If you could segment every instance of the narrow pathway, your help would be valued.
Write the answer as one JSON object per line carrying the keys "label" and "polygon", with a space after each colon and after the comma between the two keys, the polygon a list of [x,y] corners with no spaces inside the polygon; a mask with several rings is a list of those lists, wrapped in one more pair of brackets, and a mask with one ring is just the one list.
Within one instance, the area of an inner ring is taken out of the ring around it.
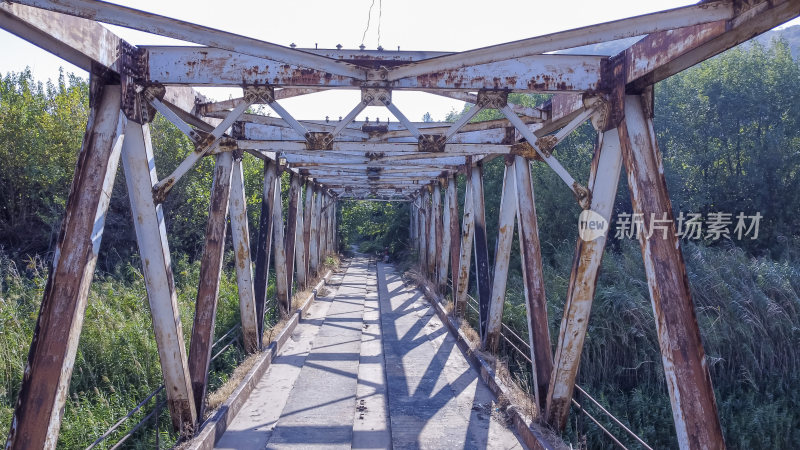
{"label": "narrow pathway", "polygon": [[390,265],[369,263],[365,257],[352,258],[345,273],[332,279],[327,296],[319,296],[217,444],[220,449],[342,448],[383,449],[523,448],[516,437],[491,411],[493,397],[463,356],[420,292],[405,285]]}

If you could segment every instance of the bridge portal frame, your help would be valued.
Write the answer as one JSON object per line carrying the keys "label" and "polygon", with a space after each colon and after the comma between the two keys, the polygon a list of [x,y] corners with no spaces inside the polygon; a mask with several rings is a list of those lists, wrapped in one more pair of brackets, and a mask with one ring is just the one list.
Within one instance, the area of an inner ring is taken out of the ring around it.
{"label": "bridge portal frame", "polygon": [[[244,333],[248,351],[260,349],[270,253],[278,276],[278,305],[288,313],[296,264],[300,284],[319,272],[326,256],[336,252],[337,205],[343,199],[411,202],[411,241],[440,290],[450,274],[455,314],[463,314],[472,254],[477,272],[481,341],[490,351],[498,340],[504,300],[503,287],[515,220],[519,232],[536,400],[547,422],[559,429],[565,426],[606,237],[578,242],[554,357],[550,346],[530,163],[549,165],[582,206],[609,220],[620,173],[624,164],[635,213],[666,214],[673,219],[660,154],[653,130],[653,84],[800,15],[799,0],[718,0],[458,53],[290,48],[96,0],[16,0],[0,2],[0,27],[88,71],[91,79],[91,110],[6,447],[53,448],[56,443],[114,176],[120,157],[123,162],[173,426],[186,438],[196,432],[202,412],[226,223],[231,212]],[[678,241],[639,236],[680,448],[723,448],[724,441]],[[183,340],[161,204],[175,184],[203,157],[217,158],[203,262],[204,273],[188,358]],[[492,279],[486,239],[481,164],[499,156],[507,158],[500,249]],[[415,90],[475,104],[457,123],[412,123],[391,100],[393,90]],[[359,89],[362,99],[343,120],[296,120],[278,101],[330,89]],[[158,112],[190,138],[197,148],[172,174],[158,180],[147,125]],[[553,157],[552,148],[586,120],[591,120],[599,135],[587,186],[582,185]],[[240,161],[243,152],[264,160],[264,188],[253,275]],[[136,46],[117,37],[99,23],[111,24],[200,44],[205,47]],[[557,54],[553,51],[635,36],[645,37],[612,57]],[[193,90],[197,86],[242,86],[243,98],[212,103]],[[369,105],[387,106],[399,123],[356,122],[356,115]],[[534,108],[508,102],[511,93],[553,93],[552,99]],[[280,182],[282,172],[290,173],[290,208],[284,225]],[[464,208],[459,228],[456,182],[460,173],[467,176]],[[473,123],[468,120],[483,108],[500,110],[505,119]],[[267,104],[279,117],[245,113],[252,104]]]}

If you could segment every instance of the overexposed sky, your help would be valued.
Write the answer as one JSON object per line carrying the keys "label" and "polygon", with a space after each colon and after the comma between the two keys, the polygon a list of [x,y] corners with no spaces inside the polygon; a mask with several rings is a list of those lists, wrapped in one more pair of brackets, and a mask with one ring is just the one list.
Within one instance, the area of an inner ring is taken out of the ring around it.
{"label": "overexposed sky", "polygon": [[[358,0],[323,1],[319,0],[260,1],[228,0],[223,2],[203,0],[116,0],[115,3],[283,45],[294,43],[299,47],[334,48],[338,43],[349,49],[361,45],[371,4],[370,26],[363,41],[369,50],[378,47],[378,26],[380,22],[380,43],[386,50],[416,50],[461,51],[691,4],[696,2],[676,0],[618,0],[604,1],[590,0],[528,1],[493,0],[476,1],[390,0]],[[57,77],[59,67],[86,76],[84,71],[0,29],[0,73],[19,71],[30,65],[35,77],[42,80]],[[329,91],[280,101],[290,113],[301,119],[337,118],[346,115],[359,100],[358,91]],[[420,120],[425,112],[430,112],[434,119],[440,120],[452,109],[460,110],[464,103],[424,93],[395,92],[394,103],[412,120]],[[107,26],[121,37],[136,45],[182,44],[174,40],[113,26]],[[200,91],[218,100],[241,95],[241,89],[205,88]],[[385,108],[369,107],[358,117],[380,117],[383,121],[390,115]]]}

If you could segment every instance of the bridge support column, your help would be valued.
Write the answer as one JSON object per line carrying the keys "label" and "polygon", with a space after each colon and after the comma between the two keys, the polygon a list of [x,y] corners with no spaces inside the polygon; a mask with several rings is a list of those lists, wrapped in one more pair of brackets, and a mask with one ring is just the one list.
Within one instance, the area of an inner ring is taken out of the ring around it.
{"label": "bridge support column", "polygon": [[420,268],[421,274],[426,275],[427,265],[428,246],[427,243],[428,239],[429,207],[428,208],[430,196],[427,188],[423,188],[420,198],[421,203],[420,214],[420,225],[419,229],[420,249],[419,254]]}
{"label": "bridge support column", "polygon": [[306,182],[304,206],[303,235],[304,268],[306,276],[306,283],[309,283],[313,276],[310,266],[310,254],[311,232],[312,221],[313,201],[313,182],[309,180]]}
{"label": "bridge support column", "polygon": [[233,247],[235,255],[235,265],[240,307],[240,314],[243,337],[243,345],[246,352],[253,353],[259,349],[259,338],[256,311],[252,268],[250,252],[250,242],[244,182],[243,175],[241,153],[234,154],[233,169],[230,196],[230,217]]}
{"label": "bridge support column", "polygon": [[322,197],[322,193],[318,186],[315,183],[312,187],[313,200],[311,222],[311,236],[309,246],[309,263],[310,271],[315,277],[319,275],[320,250],[319,243],[320,221]]}
{"label": "bridge support column", "polygon": [[120,113],[120,87],[116,85],[104,86],[100,79],[92,78],[92,106],[69,195],[66,212],[59,235],[54,259],[41,305],[7,442],[6,448],[55,448],[58,436],[89,292],[101,240],[107,210],[119,161],[123,135],[124,118]]}
{"label": "bridge support column", "polygon": [[578,237],[566,300],[555,355],[554,369],[547,395],[546,408],[546,417],[548,423],[560,430],[565,427],[572,399],[576,377],[591,310],[595,288],[607,237],[622,164],[622,157],[617,129],[612,129],[598,134],[598,143],[592,163],[589,178],[588,187],[592,194],[590,210],[599,215],[606,221],[605,229],[602,235],[593,240],[586,241]]}
{"label": "bridge support column", "polygon": [[517,202],[517,190],[514,169],[511,165],[512,161],[507,159],[505,168],[498,224],[498,233],[495,258],[494,276],[489,307],[489,315],[485,333],[482,340],[483,347],[496,355],[498,350],[500,337],[511,249],[513,241]]}
{"label": "bridge support column", "polygon": [[227,228],[227,220],[231,187],[233,158],[230,152],[217,154],[209,207],[209,211],[204,248],[201,261],[195,313],[189,355],[189,366],[198,420],[203,417],[212,344],[213,340],[219,287]]}
{"label": "bridge support column", "polygon": [[439,242],[438,247],[438,258],[437,277],[436,281],[437,285],[437,290],[441,293],[446,293],[449,260],[451,248],[451,223],[453,219],[452,212],[450,208],[451,199],[447,187],[447,179],[444,178],[439,181],[445,186],[445,194],[443,204],[441,225],[437,231]]}
{"label": "bridge support column", "polygon": [[456,288],[456,295],[454,301],[454,310],[457,316],[462,317],[467,310],[467,300],[470,269],[470,263],[472,256],[474,233],[474,203],[472,199],[472,194],[471,171],[468,166],[465,193],[463,223],[461,235],[457,280],[454,277],[454,281]]}
{"label": "bridge support column", "polygon": [[262,345],[263,330],[269,273],[270,258],[272,243],[273,208],[275,195],[276,173],[273,160],[264,160],[264,179],[256,254],[255,281],[254,285],[256,314],[258,330],[259,346]]}
{"label": "bridge support column", "polygon": [[128,120],[125,131],[125,138],[122,150],[122,160],[142,267],[166,393],[173,426],[183,436],[190,436],[193,432],[196,420],[196,412],[188,364],[186,349],[173,278],[170,255],[162,206],[154,203],[152,189],[158,181],[148,124],[140,125]]}
{"label": "bridge support column", "polygon": [[285,236],[285,245],[288,298],[291,300],[293,294],[293,290],[295,266],[295,250],[299,202],[302,191],[302,186],[299,174],[290,173],[290,185],[287,202],[288,206]]}
{"label": "bridge support column", "polygon": [[281,168],[276,165],[276,182],[274,191],[273,216],[272,215],[273,225],[274,264],[276,279],[276,287],[277,303],[282,316],[287,316],[291,308],[290,287],[286,284],[289,277],[287,273],[287,259],[284,224],[282,213],[281,174]]}
{"label": "bridge support column", "polygon": [[472,201],[474,209],[474,232],[476,275],[479,299],[479,325],[481,340],[484,341],[487,329],[491,296],[491,283],[489,273],[488,244],[485,223],[485,209],[483,187],[482,164],[478,163],[470,169],[471,176],[469,181],[472,185]]}
{"label": "bridge support column", "polygon": [[[451,279],[451,297],[454,303],[456,298],[458,282],[458,270],[460,255],[460,231],[458,221],[458,207],[457,192],[456,175],[452,175],[447,178],[447,186],[446,195],[448,199],[447,204],[447,208],[449,221],[442,231],[448,235],[449,247],[449,260]],[[446,284],[447,271],[445,267],[445,282]]]}
{"label": "bridge support column", "polygon": [[320,192],[320,223],[318,240],[319,238],[319,271],[322,273],[327,253],[327,233],[328,223],[327,218],[329,197],[323,188]]}
{"label": "bridge support column", "polygon": [[533,371],[537,404],[540,409],[544,406],[553,366],[551,343],[548,325],[548,319],[543,270],[533,187],[529,162],[521,156],[514,156],[513,169],[515,174],[517,194],[518,232],[523,276],[531,361],[533,361]]}
{"label": "bridge support column", "polygon": [[435,183],[429,188],[431,199],[429,206],[429,214],[428,235],[427,267],[428,277],[435,285],[437,277],[437,265],[438,259],[437,255],[440,245],[440,235],[438,231],[441,227],[440,223],[441,219],[441,193],[437,184]]}
{"label": "bridge support column", "polygon": [[[663,172],[662,158],[656,142],[650,111],[646,111],[641,96],[627,95],[624,100],[624,121],[617,127],[631,195],[634,214],[642,214],[644,229],[653,231],[649,237],[640,231],[639,236],[661,350],[662,357],[679,445],[684,449],[698,449],[725,448],[712,386],[691,296],[689,283],[674,224],[674,218]],[[660,223],[654,228],[655,219]]]}
{"label": "bridge support column", "polygon": [[303,199],[303,193],[304,189],[302,183],[298,192],[297,217],[295,231],[295,265],[298,289],[301,290],[305,289],[307,282],[307,276],[305,258],[305,219],[304,215],[305,211]]}

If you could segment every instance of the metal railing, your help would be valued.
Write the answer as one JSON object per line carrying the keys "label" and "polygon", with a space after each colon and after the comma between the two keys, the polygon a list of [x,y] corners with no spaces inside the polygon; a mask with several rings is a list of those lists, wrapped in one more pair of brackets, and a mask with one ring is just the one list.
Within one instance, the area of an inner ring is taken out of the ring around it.
{"label": "metal railing", "polygon": [[[162,384],[152,392],[126,415],[118,421],[86,448],[86,450],[93,449],[113,434],[137,412],[152,399],[158,396],[158,394],[163,392],[165,386]],[[158,427],[158,417],[166,403],[166,399],[162,398],[157,400],[151,412],[142,419],[135,425],[110,448],[114,450],[118,448],[138,431],[143,426],[155,417],[156,419],[156,445],[159,446],[160,435]],[[226,345],[216,352],[210,360],[210,364],[214,361],[233,345],[240,340],[240,334],[232,334],[242,327],[238,324],[232,327],[214,342],[212,348],[216,347],[227,338],[230,338]]]}
{"label": "metal railing", "polygon": [[[515,352],[531,365],[534,365],[529,355],[531,352],[530,344],[504,323],[501,323],[501,337]],[[628,435],[646,449],[653,450],[650,446],[612,414],[580,386],[576,382],[575,389],[583,396],[584,396]],[[573,396],[572,403],[582,413],[595,423],[601,431],[619,447],[627,450],[627,447],[579,403]],[[478,306],[478,301],[468,293],[466,305],[477,315],[479,315]],[[517,340],[518,345],[513,343],[508,335],[513,337]],[[527,351],[520,348],[524,347]]]}

